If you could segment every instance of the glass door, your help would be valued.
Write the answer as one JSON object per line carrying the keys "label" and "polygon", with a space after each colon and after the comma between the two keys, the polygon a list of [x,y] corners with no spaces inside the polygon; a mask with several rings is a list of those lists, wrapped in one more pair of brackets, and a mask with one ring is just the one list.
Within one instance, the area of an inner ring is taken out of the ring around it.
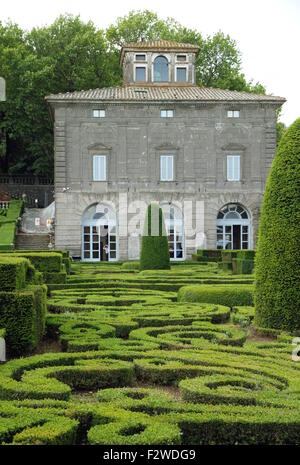
{"label": "glass door", "polygon": [[108,244],[109,248],[109,260],[112,261],[117,259],[117,246],[116,237],[117,239],[116,232],[116,227],[115,225],[113,226],[109,226]]}
{"label": "glass door", "polygon": [[231,224],[229,225],[217,225],[217,249],[239,250],[242,249],[246,250],[249,249],[249,225]]}
{"label": "glass door", "polygon": [[99,227],[92,225],[88,225],[83,227],[83,256],[84,260],[100,260],[100,242]]}
{"label": "glass door", "polygon": [[178,260],[183,259],[183,244],[182,227],[177,225],[176,222],[170,221],[166,221],[166,226],[168,238],[169,247],[170,259]]}

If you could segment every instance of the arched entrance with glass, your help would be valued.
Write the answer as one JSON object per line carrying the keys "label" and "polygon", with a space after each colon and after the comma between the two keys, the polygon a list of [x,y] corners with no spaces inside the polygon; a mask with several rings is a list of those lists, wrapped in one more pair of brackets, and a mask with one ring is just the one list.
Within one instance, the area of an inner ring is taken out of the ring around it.
{"label": "arched entrance with glass", "polygon": [[170,258],[172,260],[184,260],[184,226],[183,217],[181,209],[174,205],[170,204],[165,204],[161,206],[165,222],[166,230],[168,238]]}
{"label": "arched entrance with glass", "polygon": [[155,58],[154,63],[154,81],[157,82],[168,82],[168,61],[166,57],[162,56],[159,56]]}
{"label": "arched entrance with glass", "polygon": [[245,207],[239,204],[227,204],[220,209],[217,216],[217,249],[250,249],[250,230],[251,222],[249,213]]}
{"label": "arched entrance with glass", "polygon": [[83,214],[82,223],[82,260],[87,261],[113,261],[117,260],[117,224],[115,211],[109,206],[102,204],[93,204],[87,208]]}

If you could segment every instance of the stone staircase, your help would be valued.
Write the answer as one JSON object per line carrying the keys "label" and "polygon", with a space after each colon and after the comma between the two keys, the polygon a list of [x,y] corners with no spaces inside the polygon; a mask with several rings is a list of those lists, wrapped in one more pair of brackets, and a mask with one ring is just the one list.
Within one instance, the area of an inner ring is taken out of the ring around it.
{"label": "stone staircase", "polygon": [[15,249],[20,250],[48,250],[49,238],[48,234],[26,234],[22,233],[24,234],[17,234],[15,237]]}

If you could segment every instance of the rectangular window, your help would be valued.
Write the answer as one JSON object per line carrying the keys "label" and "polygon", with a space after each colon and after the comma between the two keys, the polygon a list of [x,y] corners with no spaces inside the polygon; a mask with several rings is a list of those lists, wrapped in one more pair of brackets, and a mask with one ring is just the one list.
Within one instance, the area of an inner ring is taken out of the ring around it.
{"label": "rectangular window", "polygon": [[230,118],[239,118],[240,114],[239,110],[228,110],[227,113],[227,117]]}
{"label": "rectangular window", "polygon": [[173,110],[161,110],[161,117],[170,118],[171,118],[175,115],[174,114]]}
{"label": "rectangular window", "polygon": [[185,55],[177,55],[177,61],[184,62],[188,61],[187,60],[187,56]]}
{"label": "rectangular window", "polygon": [[160,157],[161,180],[162,181],[173,181],[174,176],[173,175],[173,164],[174,166],[173,159],[173,155],[164,155]]}
{"label": "rectangular window", "polygon": [[230,181],[240,181],[240,156],[238,155],[230,155],[228,156],[227,157],[227,180]]}
{"label": "rectangular window", "polygon": [[178,67],[176,70],[176,81],[179,82],[186,82],[187,71],[186,68],[182,68]]}
{"label": "rectangular window", "polygon": [[101,110],[95,109],[93,111],[93,117],[98,118],[105,117],[105,110]]}
{"label": "rectangular window", "polygon": [[136,67],[135,70],[135,80],[138,81],[146,81],[146,68],[144,67]]}
{"label": "rectangular window", "polygon": [[106,156],[104,155],[95,155],[93,158],[93,180],[96,181],[106,181]]}
{"label": "rectangular window", "polygon": [[135,58],[137,62],[138,61],[146,61],[146,55],[144,54],[136,54]]}

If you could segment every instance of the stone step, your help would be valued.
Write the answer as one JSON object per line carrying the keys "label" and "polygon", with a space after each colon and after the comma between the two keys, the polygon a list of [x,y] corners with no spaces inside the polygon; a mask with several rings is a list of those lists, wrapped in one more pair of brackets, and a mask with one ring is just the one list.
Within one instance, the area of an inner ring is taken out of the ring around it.
{"label": "stone step", "polygon": [[43,250],[48,249],[49,240],[49,236],[46,234],[17,234],[15,238],[15,249],[18,250]]}

